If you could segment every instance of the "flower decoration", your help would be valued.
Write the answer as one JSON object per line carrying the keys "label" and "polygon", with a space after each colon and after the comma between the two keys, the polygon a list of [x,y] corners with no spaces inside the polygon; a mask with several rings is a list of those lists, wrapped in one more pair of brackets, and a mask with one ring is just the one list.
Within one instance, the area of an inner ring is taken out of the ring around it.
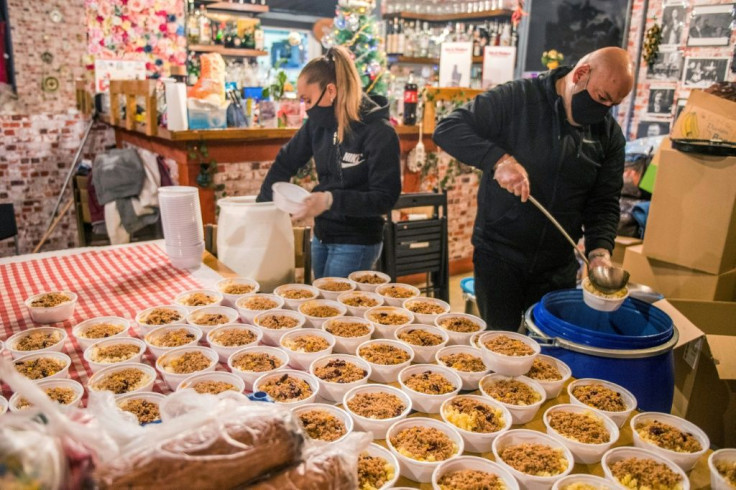
{"label": "flower decoration", "polygon": [[564,59],[564,54],[554,49],[547,51],[543,52],[541,59],[542,64],[551,70],[557,68]]}

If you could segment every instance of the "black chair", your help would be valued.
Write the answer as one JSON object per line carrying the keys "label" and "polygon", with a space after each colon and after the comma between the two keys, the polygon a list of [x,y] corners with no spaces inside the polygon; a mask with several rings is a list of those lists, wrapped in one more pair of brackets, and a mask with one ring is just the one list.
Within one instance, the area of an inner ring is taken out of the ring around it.
{"label": "black chair", "polygon": [[19,255],[18,232],[14,211],[14,205],[11,203],[0,204],[0,240],[4,240],[10,238],[14,238],[15,254]]}
{"label": "black chair", "polygon": [[393,210],[433,206],[432,218],[425,219],[394,222],[390,214],[384,229],[383,249],[379,268],[396,282],[398,276],[422,273],[427,275],[426,286],[420,289],[427,295],[449,301],[449,265],[447,207],[447,197],[445,193],[417,193],[401,195]]}

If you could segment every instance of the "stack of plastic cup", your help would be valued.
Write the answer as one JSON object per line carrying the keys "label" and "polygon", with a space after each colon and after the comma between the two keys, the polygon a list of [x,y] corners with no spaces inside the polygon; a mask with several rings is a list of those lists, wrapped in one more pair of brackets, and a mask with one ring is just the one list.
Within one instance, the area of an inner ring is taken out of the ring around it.
{"label": "stack of plastic cup", "polygon": [[167,255],[174,266],[181,269],[196,269],[201,265],[204,248],[203,226],[198,191],[197,187],[177,186],[167,186],[159,189],[159,205]]}

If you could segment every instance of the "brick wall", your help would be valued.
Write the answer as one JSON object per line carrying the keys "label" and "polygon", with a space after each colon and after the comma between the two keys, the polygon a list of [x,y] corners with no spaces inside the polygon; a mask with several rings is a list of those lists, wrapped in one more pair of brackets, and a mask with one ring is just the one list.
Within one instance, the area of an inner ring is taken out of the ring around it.
{"label": "brick wall", "polygon": [[[647,114],[647,106],[652,86],[675,89],[675,108],[678,99],[688,97],[691,89],[682,86],[682,73],[678,81],[658,81],[647,78],[648,66],[642,59],[640,63],[640,73],[638,83],[635,89],[635,95],[622,105],[619,114],[619,121],[625,131],[626,127],[625,120],[628,109],[628,105],[632,99],[635,104],[629,134],[625,135],[631,139],[635,138],[640,121],[647,120],[666,122],[671,124],[674,119],[674,114],[662,117],[654,117]],[[691,15],[693,8],[705,5],[733,4],[732,0],[705,0],[698,2],[683,2],[686,7],[683,19],[684,24],[683,28],[684,32],[678,50],[682,53],[684,58],[691,57],[723,57],[728,58],[733,56],[734,43],[736,43],[736,32],[732,31],[729,46],[721,47],[687,47],[688,32],[691,25]],[[647,12],[643,12],[644,0],[634,0],[628,42],[628,49],[632,58],[636,58],[641,36],[640,29],[642,15],[646,15],[646,24],[644,32],[656,23],[662,24],[664,4],[663,0],[650,0]],[[729,67],[727,74],[727,81],[736,81],[736,76]]]}

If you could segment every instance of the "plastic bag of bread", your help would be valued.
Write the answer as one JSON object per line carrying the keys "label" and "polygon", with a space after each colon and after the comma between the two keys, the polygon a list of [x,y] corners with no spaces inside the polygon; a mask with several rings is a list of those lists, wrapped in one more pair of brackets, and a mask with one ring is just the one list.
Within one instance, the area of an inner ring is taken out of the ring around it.
{"label": "plastic bag of bread", "polygon": [[[231,488],[251,482],[266,474],[299,461],[302,455],[303,437],[297,423],[287,409],[270,404],[249,402],[236,399],[214,399],[207,397],[208,405],[180,411],[181,415],[153,426],[142,435],[128,442],[117,457],[101,465],[96,472],[99,488]],[[186,391],[169,395],[174,400],[189,400]]]}
{"label": "plastic bag of bread", "polygon": [[345,437],[342,441],[327,445],[313,446],[306,450],[303,461],[296,465],[271,475],[245,488],[252,490],[355,490],[358,486],[358,456],[370,443],[372,439],[369,434],[361,432],[354,432]]}
{"label": "plastic bag of bread", "polygon": [[218,53],[209,53],[200,55],[201,68],[200,76],[196,84],[188,89],[188,97],[190,98],[206,100],[213,104],[220,106],[226,104],[225,87],[226,66],[222,56]]}

